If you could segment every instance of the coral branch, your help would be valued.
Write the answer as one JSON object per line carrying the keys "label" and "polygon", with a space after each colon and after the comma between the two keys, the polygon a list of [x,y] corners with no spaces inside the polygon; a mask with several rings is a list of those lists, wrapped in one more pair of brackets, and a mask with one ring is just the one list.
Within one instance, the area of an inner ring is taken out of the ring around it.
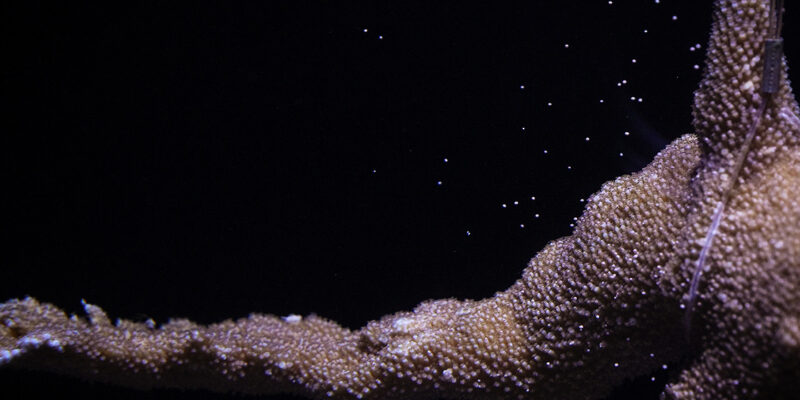
{"label": "coral branch", "polygon": [[[800,130],[797,117],[800,113],[785,75],[764,102],[759,91],[764,41],[772,27],[769,0],[717,0],[705,76],[694,100],[695,135],[687,135],[673,142],[643,170],[608,183],[590,199],[572,235],[552,242],[530,261],[521,278],[507,290],[482,301],[437,300],[422,303],[412,312],[396,312],[353,332],[319,317],[253,315],[204,327],[181,319],[156,328],[153,323],[111,322],[102,309],[86,303],[87,319],[67,316],[55,306],[28,299],[0,303],[0,363],[6,367],[42,369],[140,388],[159,387],[199,388],[257,394],[286,392],[321,398],[453,398],[588,399],[601,397],[619,383],[670,362],[680,363],[681,369],[663,391],[667,399],[798,398],[795,386],[800,378],[800,200]],[[688,297],[692,307],[692,349],[684,340],[682,320]],[[760,108],[754,123],[753,108]]]}
{"label": "coral branch", "polygon": [[[155,329],[154,325],[122,321],[113,326],[101,308],[85,304],[88,320],[68,316],[53,306],[28,299],[0,304],[0,356],[5,364],[54,371],[136,387],[185,387],[264,394],[283,392],[340,398],[460,398],[476,394],[491,398],[589,398],[607,392],[622,380],[677,358],[681,351],[657,326],[674,326],[678,308],[658,299],[657,272],[648,265],[664,265],[675,251],[673,242],[649,239],[656,232],[676,235],[682,227],[689,177],[699,155],[694,137],[688,136],[667,147],[644,171],[607,184],[591,199],[574,235],[554,242],[533,259],[520,280],[509,289],[483,301],[438,300],[423,303],[412,312],[396,313],[353,332],[318,317],[252,315],[248,318],[203,327],[181,319]],[[575,380],[595,382],[589,386],[575,385]]]}

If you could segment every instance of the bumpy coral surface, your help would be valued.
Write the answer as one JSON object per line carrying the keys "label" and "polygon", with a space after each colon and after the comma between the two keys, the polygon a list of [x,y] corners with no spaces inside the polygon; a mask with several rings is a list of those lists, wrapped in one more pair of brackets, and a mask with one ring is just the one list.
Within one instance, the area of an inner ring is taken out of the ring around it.
{"label": "bumpy coral surface", "polygon": [[[441,300],[424,302],[411,312],[399,312],[351,331],[318,317],[257,315],[204,327],[181,319],[160,327],[124,321],[113,325],[100,307],[85,305],[88,319],[69,317],[54,306],[31,299],[11,300],[0,306],[0,365],[53,371],[137,387],[187,387],[261,394],[288,392],[319,398],[455,398],[588,399],[601,397],[625,379],[673,362],[683,367],[664,390],[663,397],[681,399],[794,398],[800,375],[800,188],[800,113],[783,72],[778,92],[771,94],[761,92],[764,42],[776,25],[769,0],[718,0],[716,6],[705,76],[695,97],[694,120],[696,135],[686,135],[668,146],[642,171],[608,183],[590,199],[573,235],[552,242],[530,261],[521,278],[508,289],[482,301]],[[747,132],[755,132],[749,147],[744,145]],[[744,159],[741,169],[734,168],[740,155]],[[695,293],[689,294],[693,278],[697,283]]]}

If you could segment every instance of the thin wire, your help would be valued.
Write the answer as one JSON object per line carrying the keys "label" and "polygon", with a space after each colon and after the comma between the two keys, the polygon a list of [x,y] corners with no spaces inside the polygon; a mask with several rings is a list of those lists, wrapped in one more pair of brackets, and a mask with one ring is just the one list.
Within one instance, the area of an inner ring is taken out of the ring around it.
{"label": "thin wire", "polygon": [[[696,263],[690,286],[689,295],[684,316],[684,328],[687,341],[691,342],[691,320],[693,313],[697,291],[703,270],[707,268],[705,262],[709,252],[731,194],[748,154],[757,129],[766,112],[766,105],[772,97],[772,93],[761,90],[761,100],[753,121],[750,126],[741,149],[737,155],[729,180],[726,184],[719,202],[712,217],[711,223]],[[783,5],[783,0],[771,0],[770,5],[770,17],[772,28],[770,33],[772,37],[766,40],[779,40],[782,27]],[[766,65],[770,61],[765,56],[764,63],[765,71],[770,68],[780,74],[780,68]]]}

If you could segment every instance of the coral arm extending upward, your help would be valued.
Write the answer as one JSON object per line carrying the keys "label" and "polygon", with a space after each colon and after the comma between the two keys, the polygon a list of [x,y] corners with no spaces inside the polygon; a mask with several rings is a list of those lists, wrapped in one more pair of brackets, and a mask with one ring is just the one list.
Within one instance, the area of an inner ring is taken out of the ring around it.
{"label": "coral arm extending upward", "polygon": [[[708,266],[706,259],[713,246],[713,240],[726,213],[730,198],[738,192],[737,184],[750,175],[763,172],[774,160],[776,152],[749,151],[764,147],[775,149],[774,145],[796,147],[799,138],[795,135],[770,134],[768,127],[777,132],[791,132],[794,124],[791,117],[797,114],[797,106],[786,76],[786,63],[779,46],[767,46],[767,41],[780,35],[782,1],[777,5],[764,1],[723,1],[716,4],[711,37],[709,42],[704,78],[695,94],[693,121],[696,131],[704,144],[703,166],[695,183],[696,191],[695,205],[699,210],[690,215],[692,229],[704,230],[702,246],[697,252],[693,274],[685,303],[687,309],[685,323],[687,336],[689,336],[692,316],[701,275]],[[776,72],[764,75],[768,48],[775,50],[770,53],[774,59],[768,70]],[[766,91],[762,81],[767,76],[770,80]],[[770,143],[779,138],[779,143]],[[700,221],[709,216],[710,220]]]}
{"label": "coral arm extending upward", "polygon": [[[704,147],[704,169],[729,168],[734,162],[747,137],[746,133],[755,118],[763,95],[760,90],[764,63],[765,40],[771,36],[774,26],[769,0],[727,0],[716,2],[712,27],[706,58],[703,78],[695,94],[692,112],[694,129]],[[791,131],[791,123],[780,116],[782,110],[797,114],[798,108],[788,80],[786,60],[782,58],[780,66],[781,79],[776,92],[772,94],[763,121],[759,124],[752,149],[768,144],[796,147],[800,141],[796,135],[781,135],[781,143],[769,143],[778,138],[771,134],[770,130],[786,132]],[[776,155],[750,151],[746,163],[751,171],[755,168],[763,170]],[[710,189],[723,187],[720,180],[731,178],[717,174],[714,184],[718,186],[706,185],[706,195],[718,195]]]}
{"label": "coral arm extending upward", "polygon": [[[676,297],[683,293],[683,304],[688,309],[686,326],[691,328],[691,340],[700,352],[666,390],[667,398],[717,399],[724,398],[796,398],[797,392],[785,390],[787,382],[796,382],[799,378],[797,342],[785,330],[800,314],[800,205],[796,197],[800,181],[800,127],[797,122],[798,108],[787,78],[786,60],[782,58],[779,70],[781,76],[773,94],[761,92],[766,39],[774,35],[776,10],[769,0],[721,0],[716,2],[703,79],[695,95],[693,114],[696,132],[703,146],[702,162],[692,185],[693,196],[678,255],[669,265],[662,287]],[[705,240],[715,234],[714,240]]]}
{"label": "coral arm extending upward", "polygon": [[320,317],[283,317],[257,315],[204,327],[185,320],[173,321],[159,328],[125,320],[115,325],[97,306],[85,305],[89,320],[67,316],[54,306],[31,299],[13,300],[0,305],[0,360],[13,366],[48,370],[141,388],[162,386],[264,394],[288,392],[314,397],[355,398],[547,398],[578,399],[597,398],[625,379],[675,359],[680,351],[658,327],[677,326],[677,307],[664,307],[656,286],[658,270],[648,266],[665,264],[674,252],[674,242],[654,238],[674,236],[683,228],[688,182],[700,154],[694,137],[687,136],[670,145],[644,171],[612,181],[591,198],[573,236],[552,242],[531,261],[522,278],[506,291],[483,301],[438,300],[421,303],[413,312],[400,312],[369,323],[360,330],[350,331]]}

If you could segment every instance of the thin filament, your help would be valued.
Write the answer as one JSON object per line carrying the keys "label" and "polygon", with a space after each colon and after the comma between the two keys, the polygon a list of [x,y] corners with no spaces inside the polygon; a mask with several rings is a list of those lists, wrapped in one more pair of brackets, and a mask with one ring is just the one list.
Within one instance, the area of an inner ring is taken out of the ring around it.
{"label": "thin filament", "polygon": [[[696,262],[690,288],[684,321],[685,336],[690,342],[691,321],[699,284],[702,273],[707,268],[706,261],[729,199],[748,154],[757,129],[765,114],[766,106],[772,95],[778,89],[777,85],[773,88],[763,85],[769,74],[780,74],[780,69],[778,65],[766,65],[771,62],[775,64],[779,63],[780,57],[770,61],[765,57],[764,76],[762,80],[761,100],[741,148],[736,157],[729,179],[726,183],[722,192],[722,197],[716,207],[712,217],[711,224],[704,240],[702,248]],[[779,40],[782,28],[783,6],[783,0],[771,0],[770,5],[770,16],[772,28],[769,33],[770,38],[766,41]],[[795,120],[798,118],[792,114]],[[778,75],[776,81],[780,79]]]}
{"label": "thin filament", "polygon": [[763,93],[760,103],[759,108],[745,138],[744,142],[741,149],[737,155],[730,177],[722,193],[722,197],[716,208],[708,231],[696,263],[691,283],[684,324],[687,340],[690,338],[691,320],[699,283],[703,271],[706,267],[705,262],[722,218],[725,208],[748,153],[758,127],[765,113],[767,103],[769,96]]}

